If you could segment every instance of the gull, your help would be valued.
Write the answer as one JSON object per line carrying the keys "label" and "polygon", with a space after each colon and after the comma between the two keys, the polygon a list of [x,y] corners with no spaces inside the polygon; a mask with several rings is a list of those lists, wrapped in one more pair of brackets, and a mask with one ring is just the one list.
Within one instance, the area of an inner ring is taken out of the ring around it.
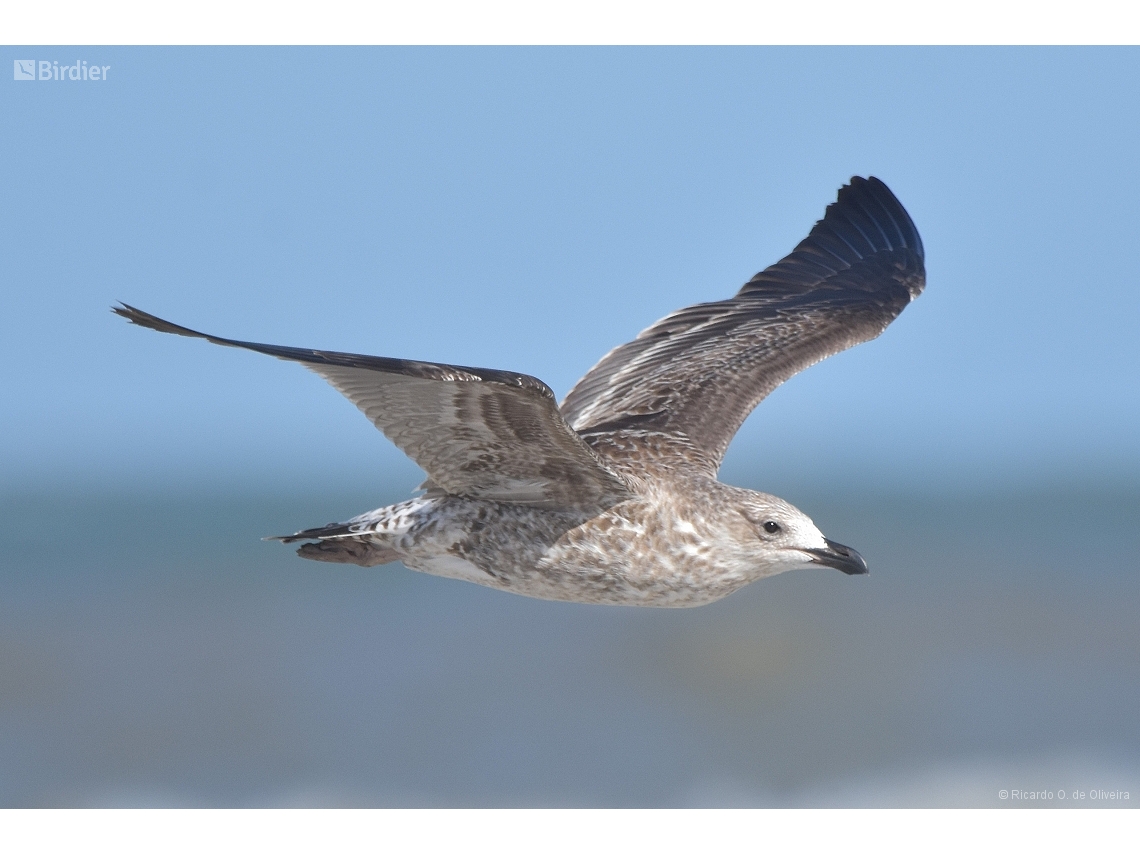
{"label": "gull", "polygon": [[122,303],[112,311],[138,325],[301,363],[328,381],[427,473],[421,495],[353,518],[275,539],[298,543],[303,558],[368,566],[399,562],[412,569],[542,599],[594,604],[685,607],[713,602],[755,580],[798,568],[826,566],[853,575],[869,572],[857,551],[826,538],[806,514],[778,497],[721,483],[716,474],[733,435],[757,404],[789,377],[831,355],[878,336],[925,287],[924,250],[910,215],[881,180],[854,176],[801,243],[787,257],[758,273],[730,299],[693,305],[670,314],[602,358],[559,403],[549,386],[533,376],[506,371],[237,341],[193,331]]}

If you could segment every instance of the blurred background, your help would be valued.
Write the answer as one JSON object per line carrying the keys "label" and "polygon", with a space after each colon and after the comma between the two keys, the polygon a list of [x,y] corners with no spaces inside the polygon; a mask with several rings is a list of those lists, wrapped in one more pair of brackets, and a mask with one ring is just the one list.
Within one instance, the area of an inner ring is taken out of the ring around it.
{"label": "blurred background", "polygon": [[[1140,51],[1133,49],[150,49],[18,47],[5,57],[110,66],[106,81],[17,81],[0,84],[0,250],[4,303],[0,363],[0,805],[849,806],[1127,806],[1140,800],[1140,394],[1140,277],[1134,257],[1140,222]],[[731,446],[721,478],[785,497],[870,561],[869,578],[806,570],[763,581],[707,608],[657,611],[539,602],[391,566],[370,569],[308,563],[263,537],[339,519],[406,497],[423,476],[344,399],[300,366],[137,329],[108,312],[116,299],[209,333],[252,340],[518,370],[543,378],[560,397],[607,350],[679,306],[723,297],[795,246],[852,174],[882,177],[915,219],[927,249],[928,290],[880,337],[796,376],[761,405]]]}

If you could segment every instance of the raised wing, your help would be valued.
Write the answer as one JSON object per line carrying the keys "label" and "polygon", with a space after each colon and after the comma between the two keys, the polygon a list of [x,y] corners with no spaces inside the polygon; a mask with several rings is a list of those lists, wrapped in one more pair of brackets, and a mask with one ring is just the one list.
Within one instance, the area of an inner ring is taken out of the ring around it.
{"label": "raised wing", "polygon": [[112,311],[134,323],[158,331],[206,339],[215,344],[238,347],[301,363],[327,380],[360,409],[389,438],[427,472],[434,485],[454,495],[547,507],[606,508],[631,496],[629,489],[569,427],[559,412],[552,391],[538,378],[510,372],[253,343],[221,338],[190,330],[124,304]]}
{"label": "raised wing", "polygon": [[683,308],[652,325],[632,341],[614,349],[577,383],[560,406],[564,417],[577,432],[594,433],[633,428],[675,435],[701,453],[678,459],[678,463],[716,469],[740,425],[757,404],[782,382],[819,360],[877,336],[922,291],[925,281],[923,245],[912,220],[888,188],[879,179],[853,177],[808,235],[786,258],[757,274],[731,299]]}

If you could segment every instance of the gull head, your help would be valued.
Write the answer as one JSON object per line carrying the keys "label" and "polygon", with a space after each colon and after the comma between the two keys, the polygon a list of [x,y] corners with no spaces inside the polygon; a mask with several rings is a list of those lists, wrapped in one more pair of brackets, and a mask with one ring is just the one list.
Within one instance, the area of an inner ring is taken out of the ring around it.
{"label": "gull head", "polygon": [[744,536],[744,543],[752,563],[761,563],[763,576],[772,575],[794,569],[820,566],[833,568],[849,575],[863,575],[869,572],[866,562],[856,550],[826,538],[809,517],[791,504],[775,496],[751,491],[741,491],[746,493],[735,506],[746,525],[738,529]]}

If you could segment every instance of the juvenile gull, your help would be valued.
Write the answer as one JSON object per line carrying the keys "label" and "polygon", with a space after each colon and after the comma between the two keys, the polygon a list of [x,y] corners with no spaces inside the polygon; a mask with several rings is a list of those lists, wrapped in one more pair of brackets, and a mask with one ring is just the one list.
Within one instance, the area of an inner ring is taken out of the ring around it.
{"label": "juvenile gull", "polygon": [[868,572],[857,551],[827,539],[804,513],[775,496],[722,484],[715,476],[730,441],[750,411],[779,384],[809,365],[877,335],[924,289],[924,252],[918,232],[905,210],[881,180],[853,177],[806,238],[785,258],[757,274],[731,299],[691,306],[672,313],[608,354],[580,380],[560,405],[542,380],[514,372],[244,342],[198,333],[123,304],[112,311],[141,326],[300,362],[330,382],[429,475],[421,496],[347,520],[280,538],[283,542],[306,541],[297,551],[304,558],[369,566],[398,561],[417,571],[469,581],[533,597],[586,603],[682,607],[713,602],[754,580],[796,568],[823,565],[854,575]]}

